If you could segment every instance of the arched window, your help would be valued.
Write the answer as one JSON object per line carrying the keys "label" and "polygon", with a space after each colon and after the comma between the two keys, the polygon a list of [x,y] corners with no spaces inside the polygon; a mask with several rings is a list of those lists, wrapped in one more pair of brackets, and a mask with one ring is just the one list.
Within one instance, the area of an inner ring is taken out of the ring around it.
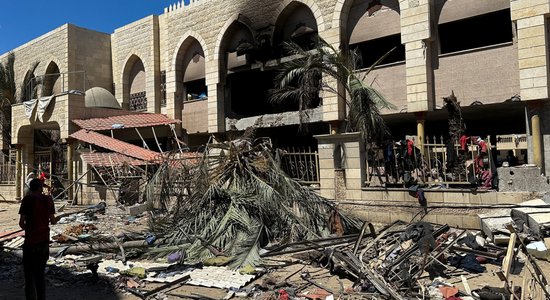
{"label": "arched window", "polygon": [[316,19],[309,7],[304,4],[297,2],[291,2],[282,12],[277,21],[274,36],[274,45],[278,56],[286,56],[289,54],[284,47],[284,43],[291,41],[299,45],[306,50],[310,50],[316,47],[318,36],[318,29]]}
{"label": "arched window", "polygon": [[128,103],[128,109],[134,111],[143,111],[147,110],[146,80],[145,75],[145,69],[142,61],[138,56],[133,55],[128,61],[124,70],[124,99],[127,99]]}
{"label": "arched window", "polygon": [[50,96],[62,92],[63,86],[62,80],[59,68],[56,63],[52,61],[48,66],[45,74],[43,78],[42,96]]}

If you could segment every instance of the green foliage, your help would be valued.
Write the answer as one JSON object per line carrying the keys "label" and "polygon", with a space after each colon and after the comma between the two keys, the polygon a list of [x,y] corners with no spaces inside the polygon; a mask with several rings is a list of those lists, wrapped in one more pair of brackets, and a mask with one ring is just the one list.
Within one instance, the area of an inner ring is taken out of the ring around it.
{"label": "green foliage", "polygon": [[[237,268],[248,265],[257,265],[260,261],[259,249],[269,242],[288,242],[322,237],[328,235],[329,217],[336,208],[333,203],[319,196],[313,191],[287,176],[274,158],[271,147],[268,141],[251,142],[247,140],[238,140],[221,144],[210,144],[202,157],[192,162],[178,159],[169,160],[159,169],[147,187],[148,202],[155,207],[169,208],[169,212],[163,217],[152,218],[151,227],[159,235],[165,236],[170,246],[182,245],[190,261],[221,255],[233,256],[232,267]],[[341,215],[345,229],[354,230],[358,228],[358,222]],[[160,251],[155,256],[165,255],[168,253]]]}
{"label": "green foliage", "polygon": [[[377,142],[381,141],[389,135],[389,131],[380,114],[380,109],[385,108],[394,109],[393,105],[386,100],[376,89],[365,83],[365,78],[391,51],[382,57],[363,73],[355,72],[360,57],[353,51],[345,55],[320,38],[317,48],[310,51],[306,51],[296,44],[291,42],[285,44],[287,51],[296,57],[283,64],[280,72],[275,79],[277,87],[270,92],[270,100],[274,103],[281,103],[287,101],[296,101],[299,105],[300,112],[310,107],[322,89],[336,93],[341,97],[345,97],[348,110],[348,129],[354,131],[360,131],[367,140]],[[341,84],[343,91],[332,88],[330,84],[322,84],[322,73]]]}

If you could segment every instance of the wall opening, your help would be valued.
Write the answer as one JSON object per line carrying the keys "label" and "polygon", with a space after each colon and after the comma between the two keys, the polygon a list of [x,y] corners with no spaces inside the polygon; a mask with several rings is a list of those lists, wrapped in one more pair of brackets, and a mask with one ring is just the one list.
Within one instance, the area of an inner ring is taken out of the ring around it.
{"label": "wall opening", "polygon": [[143,111],[147,110],[146,80],[145,75],[145,69],[143,63],[140,58],[136,56],[132,56],[128,62],[125,70],[125,74],[124,78],[126,78],[125,82],[127,86],[124,91],[125,95],[124,99],[128,99],[128,109],[134,111]]}
{"label": "wall opening", "polygon": [[311,50],[315,48],[318,42],[318,29],[315,17],[309,8],[305,5],[297,2],[293,2],[284,9],[277,21],[274,36],[274,53],[276,57],[282,57],[287,56],[290,54],[284,45],[285,42],[293,42],[297,44],[305,50]]}
{"label": "wall opening", "polygon": [[207,87],[205,77],[205,59],[203,50],[198,41],[194,40],[185,52],[182,59],[181,67],[182,73],[181,82],[184,93],[183,100],[186,101],[203,100],[207,99]]}
{"label": "wall opening", "polygon": [[366,41],[356,44],[350,45],[351,50],[357,53],[359,60],[356,68],[362,69],[363,68],[367,68],[373,65],[378,60],[391,50],[394,49],[384,60],[380,62],[380,65],[401,62],[405,62],[405,46],[401,42],[401,38],[399,34],[392,35]]}
{"label": "wall opening", "polygon": [[62,85],[59,68],[55,62],[51,62],[48,66],[46,70],[46,74],[44,76],[42,80],[43,83],[42,96],[49,96],[60,93],[62,90]]}
{"label": "wall opening", "polygon": [[473,49],[494,45],[511,42],[513,41],[512,23],[509,9],[506,9],[465,19],[439,24],[438,26],[440,45],[440,53],[444,54]]}

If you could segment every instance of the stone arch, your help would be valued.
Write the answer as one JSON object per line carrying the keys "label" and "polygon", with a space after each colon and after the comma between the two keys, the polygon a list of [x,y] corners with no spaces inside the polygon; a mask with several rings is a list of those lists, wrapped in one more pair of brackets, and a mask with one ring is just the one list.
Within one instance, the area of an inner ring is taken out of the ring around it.
{"label": "stone arch", "polygon": [[271,19],[271,24],[277,24],[277,22],[280,18],[283,12],[287,9],[294,3],[299,3],[307,6],[310,10],[314,16],[316,20],[318,31],[321,32],[326,29],[326,25],[321,10],[314,0],[284,0],[279,6],[272,20]]}
{"label": "stone arch", "polygon": [[[276,56],[284,55],[285,50],[281,48],[281,42],[292,38],[296,42],[306,49],[310,50],[315,42],[311,35],[324,31],[325,27],[324,19],[318,6],[311,0],[298,1],[298,0],[292,1],[284,1],[277,11],[276,18],[274,22],[275,26],[272,37],[272,46],[275,51]],[[302,30],[299,37],[294,37],[295,34]],[[304,14],[309,15],[313,18],[304,17]],[[294,23],[295,28],[291,27]]]}
{"label": "stone arch", "polygon": [[[227,63],[231,60],[228,57],[228,52],[235,52],[241,40],[244,40],[254,44],[254,32],[248,24],[240,19],[237,14],[235,15],[227,21],[219,35],[216,43],[215,58],[218,59],[219,71],[218,78],[219,76],[219,82],[225,81],[225,75],[229,67]],[[236,57],[235,53],[231,54]]]}
{"label": "stone arch", "polygon": [[126,107],[131,110],[147,110],[147,104],[146,85],[147,81],[147,67],[141,58],[135,54],[130,54],[128,58],[125,61],[122,71],[122,84],[123,98],[122,96],[123,107]]}
{"label": "stone arch", "polygon": [[188,31],[181,37],[174,50],[172,57],[171,67],[174,72],[178,64],[177,63],[178,55],[180,51],[186,42],[189,42],[190,39],[194,39],[198,41],[198,42],[202,48],[205,57],[205,61],[210,61],[211,59],[208,48],[207,49],[207,44],[200,34],[194,31]]}
{"label": "stone arch", "polygon": [[246,20],[245,22],[245,18],[240,18],[241,14],[234,14],[225,22],[224,26],[223,26],[218,34],[215,45],[214,52],[214,58],[219,58],[221,46],[222,46],[222,42],[230,26],[231,26],[236,22],[237,22],[247,27],[249,31],[250,31],[253,35],[254,31],[251,26]]}
{"label": "stone arch", "polygon": [[[199,97],[203,92],[206,96],[207,91],[206,82],[206,62],[210,60],[208,57],[208,53],[204,46],[204,41],[199,35],[185,34],[179,42],[174,54],[172,62],[172,75],[173,81],[170,89],[178,94],[177,98],[184,100],[194,100],[186,96],[192,94],[192,98]],[[190,83],[187,89],[185,82]]]}
{"label": "stone arch", "polygon": [[61,72],[59,66],[56,62],[52,60],[47,64],[43,74],[42,81],[42,87],[41,96],[50,96],[61,92],[63,88],[63,77],[60,76]]}
{"label": "stone arch", "polygon": [[[337,0],[332,18],[332,28],[338,28],[340,36],[340,41],[347,45],[350,34],[349,33],[348,24],[350,20],[350,11],[353,5],[356,0]],[[396,0],[381,0],[380,3],[381,6],[389,9],[394,11],[400,15],[401,10],[400,5],[400,1]],[[364,1],[366,5],[363,7],[363,11],[359,11],[355,13],[365,14],[370,12],[365,8],[369,8],[368,1]],[[376,10],[380,9],[374,5],[369,9]]]}
{"label": "stone arch", "polygon": [[37,98],[38,97],[37,90],[37,86],[35,68],[34,69],[30,68],[25,73],[19,87],[20,91],[20,96],[19,94],[20,100],[21,102],[29,100],[33,98]]}

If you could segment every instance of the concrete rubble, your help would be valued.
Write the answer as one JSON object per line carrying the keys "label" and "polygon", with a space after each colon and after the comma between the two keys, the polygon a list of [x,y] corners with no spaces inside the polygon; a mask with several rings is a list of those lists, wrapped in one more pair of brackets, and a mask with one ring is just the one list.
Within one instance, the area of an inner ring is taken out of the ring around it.
{"label": "concrete rubble", "polygon": [[[163,236],[152,236],[147,225],[152,214],[147,212],[132,216],[126,210],[114,207],[98,210],[94,208],[69,207],[69,212],[86,211],[68,216],[66,223],[52,226],[52,249],[67,249],[71,247],[113,242],[108,237],[116,236],[116,247],[70,254],[61,250],[51,254],[47,279],[61,286],[72,284],[65,280],[73,276],[79,282],[109,283],[129,299],[176,299],[181,297],[195,299],[229,298],[266,299],[487,299],[496,295],[504,299],[519,299],[529,293],[531,299],[545,299],[545,293],[550,292],[546,276],[539,266],[547,257],[550,241],[547,236],[538,239],[517,226],[513,221],[506,225],[487,225],[488,230],[497,230],[500,235],[508,234],[509,245],[497,246],[485,232],[453,228],[443,224],[394,222],[388,225],[364,223],[360,231],[288,243],[282,242],[266,244],[261,250],[261,261],[258,265],[234,269],[228,266],[231,258],[221,256],[196,262],[188,261],[184,253],[175,248],[170,256],[157,258],[153,255],[158,245],[163,243]],[[12,232],[2,233],[1,272],[12,276],[18,272],[21,248],[15,241],[22,241],[23,235]],[[540,200],[524,203],[520,207],[502,212],[530,222]],[[473,283],[481,280],[492,273],[497,274],[503,281],[484,287]],[[150,246],[138,248],[121,246],[130,242],[143,241]],[[500,219],[498,214],[479,217],[482,224]],[[522,285],[513,275],[518,268],[526,279]],[[213,297],[212,290],[220,292]]]}

